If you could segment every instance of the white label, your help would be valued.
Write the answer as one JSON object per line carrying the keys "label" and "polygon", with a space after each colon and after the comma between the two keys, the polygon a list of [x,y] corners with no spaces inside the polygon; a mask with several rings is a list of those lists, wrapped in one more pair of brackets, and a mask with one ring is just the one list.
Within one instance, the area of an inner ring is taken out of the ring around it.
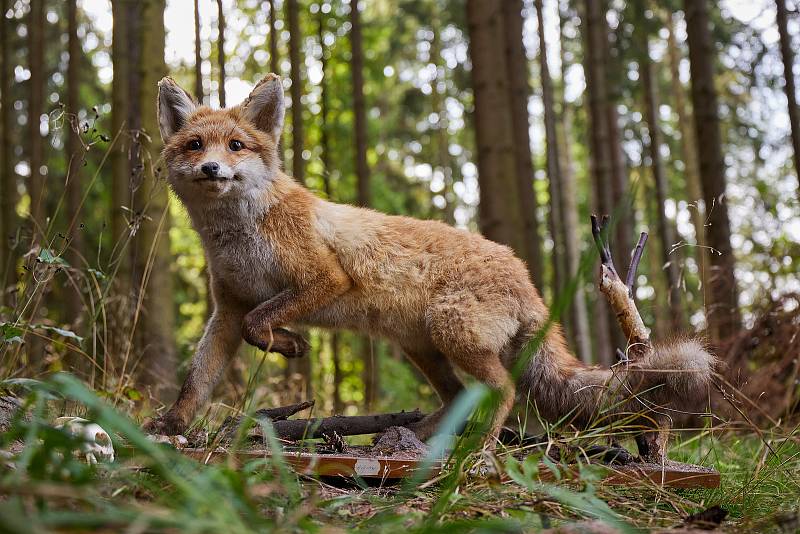
{"label": "white label", "polygon": [[366,458],[359,458],[356,462],[354,468],[356,474],[360,476],[374,476],[380,474],[380,463],[378,460]]}

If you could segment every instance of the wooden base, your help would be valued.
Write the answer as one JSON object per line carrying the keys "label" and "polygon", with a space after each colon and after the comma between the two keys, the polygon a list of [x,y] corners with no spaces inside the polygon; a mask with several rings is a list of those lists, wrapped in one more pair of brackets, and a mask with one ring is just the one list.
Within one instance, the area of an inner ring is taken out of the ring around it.
{"label": "wooden base", "polygon": [[[298,473],[311,476],[330,476],[350,478],[357,477],[368,479],[393,480],[411,477],[423,468],[423,462],[418,458],[406,458],[371,456],[352,454],[327,454],[286,451],[283,455],[285,462]],[[602,480],[602,484],[636,486],[653,484],[666,487],[679,488],[718,488],[721,481],[720,472],[709,468],[667,460],[664,465],[652,463],[634,463],[622,466],[607,466],[608,472]],[[215,463],[228,460],[229,452],[221,448],[214,451],[186,448],[179,451],[203,463]],[[235,459],[240,462],[271,457],[271,452],[267,450],[243,450],[235,453]],[[553,482],[556,480],[552,472],[542,463],[539,470],[541,481]],[[426,479],[437,473],[442,467],[442,462],[435,462],[427,468]]]}

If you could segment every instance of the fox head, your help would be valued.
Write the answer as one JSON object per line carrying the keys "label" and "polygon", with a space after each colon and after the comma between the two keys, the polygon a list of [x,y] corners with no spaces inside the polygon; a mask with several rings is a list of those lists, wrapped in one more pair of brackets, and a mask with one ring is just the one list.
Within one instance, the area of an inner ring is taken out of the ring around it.
{"label": "fox head", "polygon": [[238,106],[220,110],[213,110],[204,106],[197,106],[192,97],[168,76],[159,82],[158,115],[160,134],[165,144],[164,153],[170,185],[183,202],[257,194],[267,188],[280,168],[277,148],[284,121],[284,96],[280,77],[270,73],[258,83],[245,101]]}

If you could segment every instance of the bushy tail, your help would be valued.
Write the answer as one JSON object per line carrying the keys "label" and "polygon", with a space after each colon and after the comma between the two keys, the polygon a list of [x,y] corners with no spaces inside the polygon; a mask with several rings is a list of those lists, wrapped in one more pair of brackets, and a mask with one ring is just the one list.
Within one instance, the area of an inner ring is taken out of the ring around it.
{"label": "bushy tail", "polygon": [[679,413],[696,413],[702,411],[714,370],[716,360],[701,342],[695,339],[681,339],[655,346],[649,354],[631,363],[621,363],[610,369],[586,366],[569,352],[560,333],[547,337],[540,350],[529,362],[518,389],[520,396],[527,396],[527,400],[535,405],[542,417],[551,423],[561,421],[583,428],[597,420],[604,421],[642,417],[660,421],[667,420]]}

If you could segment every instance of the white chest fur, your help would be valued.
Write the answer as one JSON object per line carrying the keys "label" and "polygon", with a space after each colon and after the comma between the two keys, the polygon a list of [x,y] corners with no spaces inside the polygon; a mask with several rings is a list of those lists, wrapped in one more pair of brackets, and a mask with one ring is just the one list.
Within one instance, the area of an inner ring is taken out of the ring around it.
{"label": "white chest fur", "polygon": [[252,210],[246,210],[247,206],[237,206],[238,209],[215,210],[195,219],[195,224],[205,248],[210,271],[214,280],[219,281],[227,296],[251,308],[267,300],[284,288],[285,282],[275,258],[273,245],[266,237],[262,228],[263,214]]}

